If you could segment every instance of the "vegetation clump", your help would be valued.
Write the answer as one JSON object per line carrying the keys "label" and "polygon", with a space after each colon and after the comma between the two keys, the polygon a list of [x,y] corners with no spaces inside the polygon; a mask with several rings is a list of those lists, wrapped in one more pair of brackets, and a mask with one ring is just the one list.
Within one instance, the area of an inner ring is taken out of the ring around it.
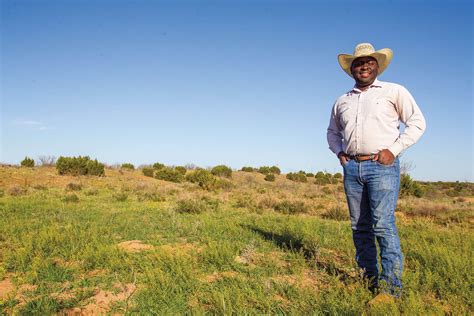
{"label": "vegetation clump", "polygon": [[271,170],[269,166],[261,166],[260,168],[259,166],[258,172],[265,175],[271,173]]}
{"label": "vegetation clump", "polygon": [[177,201],[175,211],[179,213],[198,214],[202,213],[206,211],[213,211],[217,210],[219,204],[218,200],[205,197],[200,198],[185,198]]}
{"label": "vegetation clump", "polygon": [[324,213],[322,215],[323,218],[328,219],[339,221],[347,220],[348,218],[348,211],[342,207],[341,206],[337,206],[331,208]]}
{"label": "vegetation clump", "polygon": [[103,176],[105,173],[104,168],[104,164],[98,162],[97,159],[91,160],[88,156],[70,157],[66,157],[60,156],[56,163],[56,169],[60,175],[70,175],[75,176],[82,175],[86,175]]}
{"label": "vegetation clump", "polygon": [[32,159],[28,157],[25,157],[21,162],[21,166],[24,167],[31,167],[31,168],[35,166],[35,161]]}
{"label": "vegetation clump", "polygon": [[79,183],[74,183],[73,182],[69,183],[66,187],[66,191],[78,191],[82,190],[82,185]]}
{"label": "vegetation clump", "polygon": [[305,183],[307,182],[307,178],[305,172],[303,171],[301,171],[297,173],[288,173],[286,176],[286,178],[292,181],[298,182]]}
{"label": "vegetation clump", "polygon": [[212,168],[211,173],[216,176],[228,178],[231,178],[232,176],[232,170],[230,167],[223,165],[219,165]]}
{"label": "vegetation clump", "polygon": [[153,169],[159,170],[165,168],[165,165],[161,163],[157,162],[152,165]]}
{"label": "vegetation clump", "polygon": [[287,214],[291,214],[306,213],[309,211],[309,207],[302,201],[292,201],[284,200],[284,201],[277,203],[274,207],[275,210],[282,213]]}
{"label": "vegetation clump", "polygon": [[175,170],[184,176],[186,174],[187,170],[185,167],[181,166],[178,166],[174,167]]}
{"label": "vegetation clump", "polygon": [[267,174],[264,178],[264,180],[270,182],[274,182],[275,180],[275,175],[273,174]]}
{"label": "vegetation clump", "polygon": [[178,183],[182,182],[184,178],[183,174],[178,171],[175,168],[165,167],[155,171],[154,177],[157,179],[171,182]]}
{"label": "vegetation clump", "polygon": [[216,184],[216,179],[212,173],[210,171],[202,169],[198,169],[186,175],[186,180],[192,183],[198,184],[202,189],[207,190],[212,190],[215,188]]}
{"label": "vegetation clump", "polygon": [[135,169],[135,166],[133,164],[129,163],[123,163],[121,166],[122,169],[126,169],[133,170]]}
{"label": "vegetation clump", "polygon": [[149,167],[144,167],[143,169],[142,167],[142,172],[144,176],[151,177],[155,176],[154,175],[154,169]]}
{"label": "vegetation clump", "polygon": [[281,173],[280,167],[279,169],[277,166],[273,166],[269,168],[270,172],[270,173],[280,175]]}
{"label": "vegetation clump", "polygon": [[329,173],[319,171],[321,172],[317,172],[315,176],[315,184],[322,185],[331,184],[332,182],[332,175]]}
{"label": "vegetation clump", "polygon": [[410,175],[406,174],[402,174],[400,180],[400,196],[404,197],[407,196],[414,196],[419,198],[423,196],[423,191],[420,185],[412,179]]}
{"label": "vegetation clump", "polygon": [[72,193],[68,193],[70,194],[66,194],[63,198],[63,201],[69,203],[75,203],[79,202],[79,198],[76,194]]}
{"label": "vegetation clump", "polygon": [[244,167],[242,167],[241,171],[246,172],[253,172],[256,170],[252,167],[246,166]]}

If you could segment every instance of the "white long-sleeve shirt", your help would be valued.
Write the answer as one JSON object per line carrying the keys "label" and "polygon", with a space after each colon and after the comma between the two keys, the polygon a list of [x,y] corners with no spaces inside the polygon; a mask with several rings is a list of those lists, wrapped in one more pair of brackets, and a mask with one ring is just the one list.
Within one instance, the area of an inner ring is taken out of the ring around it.
{"label": "white long-sleeve shirt", "polygon": [[[425,119],[414,99],[407,89],[400,85],[376,80],[367,90],[363,91],[355,87],[350,91],[338,98],[333,107],[327,132],[327,138],[329,147],[336,155],[342,151],[353,156],[357,154],[364,155],[375,154],[384,149],[388,149],[396,156],[413,144],[421,137],[426,127]],[[400,121],[405,124],[405,130],[400,134]]]}

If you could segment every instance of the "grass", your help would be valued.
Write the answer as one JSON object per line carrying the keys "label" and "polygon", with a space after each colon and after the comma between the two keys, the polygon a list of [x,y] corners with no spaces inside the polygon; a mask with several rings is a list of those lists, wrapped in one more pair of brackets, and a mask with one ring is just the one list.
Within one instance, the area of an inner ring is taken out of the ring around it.
{"label": "grass", "polygon": [[[0,187],[4,194],[0,199],[0,286],[11,287],[7,294],[0,294],[0,310],[7,314],[51,314],[78,311],[100,314],[107,313],[136,314],[381,314],[473,314],[472,298],[473,201],[472,195],[452,197],[443,193],[452,190],[452,186],[438,187],[437,198],[422,199],[406,198],[401,200],[396,213],[405,258],[404,287],[403,298],[390,305],[371,307],[366,304],[373,296],[357,272],[348,217],[340,203],[344,198],[340,183],[332,185],[330,194],[323,192],[322,187],[311,183],[297,183],[286,179],[284,175],[277,175],[274,183],[264,181],[264,175],[234,172],[232,179],[233,188],[209,192],[194,184],[185,183],[175,184],[143,176],[140,170],[123,172],[107,169],[105,178],[57,176],[52,168],[21,169],[2,167],[0,171]],[[81,183],[83,189],[66,193],[68,183]],[[77,195],[77,201],[69,202],[64,196]]]}

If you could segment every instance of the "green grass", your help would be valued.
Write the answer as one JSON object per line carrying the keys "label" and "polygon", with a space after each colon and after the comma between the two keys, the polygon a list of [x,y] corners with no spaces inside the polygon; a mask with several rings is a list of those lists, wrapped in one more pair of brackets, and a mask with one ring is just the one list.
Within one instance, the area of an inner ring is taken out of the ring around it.
{"label": "green grass", "polygon": [[[89,190],[76,191],[79,201],[72,203],[64,199],[64,190],[51,188],[47,190],[31,190],[25,195],[0,197],[0,280],[10,278],[18,291],[25,284],[36,286],[31,290],[0,300],[0,308],[6,314],[52,314],[87,305],[99,289],[118,292],[116,284],[134,284],[136,289],[129,298],[111,303],[108,312],[152,314],[357,314],[472,314],[473,291],[472,256],[474,241],[471,225],[453,222],[448,227],[422,217],[398,224],[405,256],[404,296],[394,304],[370,310],[366,303],[373,297],[359,277],[356,268],[349,221],[297,213],[289,215],[269,210],[254,212],[244,207],[237,208],[232,199],[190,212],[180,211],[180,198],[167,196],[163,199],[141,199],[131,191],[126,199],[117,199],[115,190],[103,188],[88,194]],[[139,252],[124,252],[117,244],[131,240],[140,240],[154,248]],[[219,199],[219,193],[214,193],[215,199]]]}

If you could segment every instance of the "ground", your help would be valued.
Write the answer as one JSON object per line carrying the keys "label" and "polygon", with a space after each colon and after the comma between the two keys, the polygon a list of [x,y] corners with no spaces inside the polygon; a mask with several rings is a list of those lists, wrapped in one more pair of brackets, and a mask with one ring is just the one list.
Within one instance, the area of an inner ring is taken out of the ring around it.
{"label": "ground", "polygon": [[4,314],[58,314],[73,315],[146,313],[157,314],[209,313],[226,314],[286,313],[291,314],[472,314],[472,264],[474,205],[474,186],[470,183],[421,183],[426,194],[421,198],[403,196],[398,203],[396,214],[405,260],[403,298],[388,302],[382,299],[375,300],[356,267],[347,211],[341,181],[318,186],[312,178],[306,183],[295,183],[278,174],[275,182],[265,182],[261,173],[233,172],[229,185],[214,191],[207,191],[192,183],[171,183],[143,176],[139,170],[106,169],[106,177],[86,177],[59,176],[53,167],[21,168],[3,165],[0,169],[0,308]]}

